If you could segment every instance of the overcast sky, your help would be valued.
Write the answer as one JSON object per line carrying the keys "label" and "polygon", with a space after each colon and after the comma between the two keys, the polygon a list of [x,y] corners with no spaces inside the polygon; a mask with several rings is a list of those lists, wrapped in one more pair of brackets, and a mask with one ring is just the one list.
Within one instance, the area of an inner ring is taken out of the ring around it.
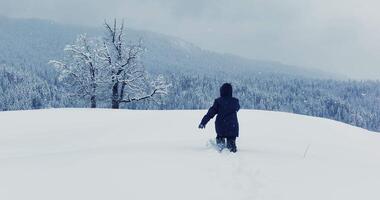
{"label": "overcast sky", "polygon": [[28,17],[49,19],[65,23],[101,26],[104,19],[125,18],[130,27],[154,31],[177,36],[193,43],[205,49],[209,49],[214,51],[232,53],[254,59],[279,61],[283,63],[316,68],[357,78],[365,78],[380,79],[380,0],[203,0],[58,0],[0,0],[0,15],[12,17]]}

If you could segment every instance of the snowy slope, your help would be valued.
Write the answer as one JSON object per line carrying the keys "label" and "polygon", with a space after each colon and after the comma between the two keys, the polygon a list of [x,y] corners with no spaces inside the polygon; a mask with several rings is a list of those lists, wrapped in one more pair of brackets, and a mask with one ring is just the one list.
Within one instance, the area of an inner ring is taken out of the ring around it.
{"label": "snowy slope", "polygon": [[216,199],[311,200],[337,200],[380,199],[378,188],[380,184],[380,135],[334,121],[291,114],[259,111],[241,111],[239,115],[241,126],[241,136],[238,140],[239,153],[233,154],[228,152],[218,153],[206,145],[208,140],[214,137],[213,123],[210,123],[204,132],[195,128],[205,111],[152,111],[64,109],[65,110],[50,110],[7,112],[0,113],[0,200],[81,200],[170,199],[209,200]]}

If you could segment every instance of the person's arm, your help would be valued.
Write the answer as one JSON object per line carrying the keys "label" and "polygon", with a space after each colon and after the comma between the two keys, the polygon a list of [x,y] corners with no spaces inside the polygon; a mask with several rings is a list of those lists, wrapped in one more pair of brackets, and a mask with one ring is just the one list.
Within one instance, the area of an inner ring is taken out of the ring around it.
{"label": "person's arm", "polygon": [[212,119],[218,112],[218,105],[216,101],[216,99],[213,104],[210,108],[207,113],[203,118],[199,126],[199,128],[204,128],[211,118]]}
{"label": "person's arm", "polygon": [[237,107],[236,111],[237,113],[240,109],[240,106],[238,98],[237,101]]}

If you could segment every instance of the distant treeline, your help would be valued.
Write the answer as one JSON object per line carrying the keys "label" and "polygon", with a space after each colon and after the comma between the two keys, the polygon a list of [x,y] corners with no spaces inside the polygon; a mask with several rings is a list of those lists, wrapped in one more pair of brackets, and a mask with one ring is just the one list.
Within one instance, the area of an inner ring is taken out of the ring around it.
{"label": "distant treeline", "polygon": [[[380,132],[380,81],[346,81],[315,79],[296,77],[280,74],[267,74],[255,73],[236,75],[231,75],[221,72],[210,75],[203,74],[179,73],[168,72],[164,75],[171,85],[168,95],[146,101],[126,104],[121,108],[136,109],[207,109],[218,95],[220,85],[224,82],[231,82],[234,87],[234,95],[239,98],[242,108],[266,110],[281,111],[326,118],[335,120],[374,131]],[[56,74],[37,73],[31,70],[14,66],[0,65],[0,111],[51,108],[76,107],[90,107],[88,99],[72,96],[64,90],[62,84],[58,79]],[[98,107],[111,108],[108,92],[99,96]]]}

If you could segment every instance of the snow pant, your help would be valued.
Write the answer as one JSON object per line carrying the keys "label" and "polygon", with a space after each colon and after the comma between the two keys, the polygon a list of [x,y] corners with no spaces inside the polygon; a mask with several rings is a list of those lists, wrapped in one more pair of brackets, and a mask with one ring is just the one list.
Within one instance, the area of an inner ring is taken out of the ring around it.
{"label": "snow pant", "polygon": [[[236,152],[237,151],[236,142],[236,137],[223,137],[217,136],[216,138],[216,142],[218,146],[223,148],[226,147],[232,152]],[[227,139],[227,143],[226,145],[226,141]]]}

